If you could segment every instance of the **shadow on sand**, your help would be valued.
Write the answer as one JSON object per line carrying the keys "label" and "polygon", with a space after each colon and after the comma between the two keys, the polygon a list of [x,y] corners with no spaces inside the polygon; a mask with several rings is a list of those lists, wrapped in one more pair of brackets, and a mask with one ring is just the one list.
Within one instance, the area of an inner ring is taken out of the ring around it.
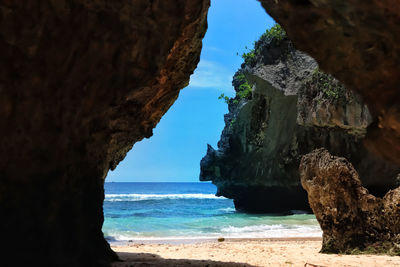
{"label": "shadow on sand", "polygon": [[245,263],[225,262],[218,261],[204,260],[182,259],[167,259],[163,258],[156,254],[146,253],[135,253],[119,252],[118,254],[122,262],[113,262],[112,267],[148,266],[166,266],[170,267],[174,266],[178,266],[213,267],[252,267],[254,266]]}

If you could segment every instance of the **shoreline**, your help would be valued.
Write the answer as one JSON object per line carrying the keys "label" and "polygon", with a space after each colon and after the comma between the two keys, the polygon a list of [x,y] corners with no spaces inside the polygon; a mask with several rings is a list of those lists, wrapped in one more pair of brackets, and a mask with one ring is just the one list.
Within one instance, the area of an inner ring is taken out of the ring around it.
{"label": "shoreline", "polygon": [[255,238],[251,239],[235,238],[228,238],[221,242],[216,239],[206,242],[184,244],[180,243],[171,244],[149,243],[137,243],[131,242],[125,246],[112,246],[112,249],[117,252],[122,261],[113,263],[112,267],[133,266],[207,266],[233,267],[274,266],[311,266],[326,267],[330,266],[334,267],[339,266],[347,267],[372,266],[400,266],[400,256],[376,255],[358,255],[324,254],[319,253],[321,246],[322,238],[298,238]]}
{"label": "shoreline", "polygon": [[[112,247],[123,247],[131,245],[142,244],[150,244],[171,245],[192,244],[211,243],[234,242],[241,242],[264,241],[275,241],[279,242],[294,241],[322,241],[322,237],[253,237],[225,237],[221,236],[219,237],[211,238],[207,237],[203,238],[199,237],[195,238],[189,237],[191,238],[165,238],[143,239],[135,239],[119,241],[108,241]],[[219,241],[222,237],[223,241]]]}

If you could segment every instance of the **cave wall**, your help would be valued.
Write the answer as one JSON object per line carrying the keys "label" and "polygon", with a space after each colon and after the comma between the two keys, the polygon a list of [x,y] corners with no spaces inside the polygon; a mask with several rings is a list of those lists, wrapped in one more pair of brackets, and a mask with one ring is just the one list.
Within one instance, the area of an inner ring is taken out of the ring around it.
{"label": "cave wall", "polygon": [[11,257],[23,248],[27,260],[31,262],[45,260],[51,265],[82,265],[95,259],[100,264],[116,259],[101,231],[103,220],[102,204],[104,197],[103,183],[109,169],[114,169],[136,142],[152,135],[152,130],[178,96],[179,90],[186,86],[199,60],[203,37],[206,31],[209,0],[181,0],[91,1],[83,0],[7,1],[0,1],[0,192],[0,204],[2,240],[10,248],[4,252]]}
{"label": "cave wall", "polygon": [[398,87],[400,83],[400,45],[400,5],[397,1],[389,0],[373,0],[369,1],[355,0],[344,1],[336,0],[327,1],[321,0],[290,0],[286,1],[266,0],[259,0],[267,12],[280,24],[285,28],[290,39],[294,41],[298,49],[306,52],[316,59],[322,69],[331,74],[344,83],[346,87],[359,93],[367,104],[375,120],[368,130],[368,135],[365,142],[370,149],[399,164],[400,164],[400,105],[400,91]]}

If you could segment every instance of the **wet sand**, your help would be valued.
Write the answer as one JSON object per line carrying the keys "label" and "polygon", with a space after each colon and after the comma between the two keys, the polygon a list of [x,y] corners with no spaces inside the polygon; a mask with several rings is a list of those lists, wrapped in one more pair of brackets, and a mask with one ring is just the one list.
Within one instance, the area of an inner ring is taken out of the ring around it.
{"label": "wet sand", "polygon": [[182,241],[183,240],[164,240],[134,241],[122,246],[111,246],[119,255],[123,262],[114,263],[113,266],[222,266],[292,266],[310,267],[331,266],[361,267],[378,266],[400,266],[400,257],[393,257],[385,255],[353,255],[323,254],[319,253],[321,246],[321,238],[271,238],[267,239],[226,239],[222,242],[218,242],[216,239],[198,240],[194,239]]}

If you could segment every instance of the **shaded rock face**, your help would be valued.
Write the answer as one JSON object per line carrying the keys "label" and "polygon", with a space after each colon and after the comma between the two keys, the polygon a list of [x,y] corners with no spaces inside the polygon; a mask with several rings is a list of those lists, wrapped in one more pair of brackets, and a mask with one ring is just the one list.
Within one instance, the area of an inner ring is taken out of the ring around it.
{"label": "shaded rock face", "polygon": [[291,1],[259,0],[266,11],[279,23],[285,28],[289,37],[296,44],[299,49],[308,53],[320,64],[321,69],[333,75],[351,89],[359,93],[367,105],[374,119],[374,123],[370,125],[365,141],[370,149],[377,152],[400,165],[400,92],[399,88],[400,80],[400,46],[400,18],[399,14],[400,5],[397,1],[383,0],[362,1],[358,0],[343,1],[337,0],[328,1],[318,0]]}
{"label": "shaded rock face", "polygon": [[209,5],[209,0],[110,1],[51,0],[45,1],[1,1],[0,6],[0,158],[0,204],[2,240],[12,251],[3,251],[10,256],[23,250],[25,259],[31,262],[42,260],[51,265],[85,265],[85,261],[107,262],[117,258],[103,237],[101,229],[103,220],[102,205],[104,195],[103,183],[108,170],[116,167],[135,142],[152,135],[152,129],[178,96],[179,90],[188,84],[189,77],[198,63],[203,38],[207,25],[206,16]]}
{"label": "shaded rock face", "polygon": [[249,212],[286,212],[292,210],[309,210],[306,192],[301,188],[298,169],[301,157],[316,148],[325,147],[333,154],[348,157],[359,171],[366,186],[377,195],[383,195],[391,188],[396,187],[396,174],[400,171],[399,168],[368,151],[362,142],[371,119],[368,109],[357,95],[347,90],[334,78],[319,71],[317,63],[309,56],[295,49],[288,39],[279,42],[275,39],[257,42],[255,50],[260,52],[251,66],[245,62],[232,81],[236,91],[240,91],[238,77],[244,72],[253,87],[252,95],[247,98],[237,98],[229,100],[229,112],[225,117],[225,126],[216,150],[209,146],[207,154],[201,161],[200,180],[213,182],[218,188],[217,195],[233,198],[237,210]]}
{"label": "shaded rock face", "polygon": [[362,186],[360,178],[354,167],[344,158],[332,156],[326,149],[319,149],[302,157],[300,168],[301,184],[307,192],[310,205],[323,231],[323,239],[322,252],[332,253],[351,253],[354,249],[381,252],[388,252],[400,255],[400,250],[397,244],[400,242],[400,187],[390,191],[381,199],[370,194],[367,189]]}

